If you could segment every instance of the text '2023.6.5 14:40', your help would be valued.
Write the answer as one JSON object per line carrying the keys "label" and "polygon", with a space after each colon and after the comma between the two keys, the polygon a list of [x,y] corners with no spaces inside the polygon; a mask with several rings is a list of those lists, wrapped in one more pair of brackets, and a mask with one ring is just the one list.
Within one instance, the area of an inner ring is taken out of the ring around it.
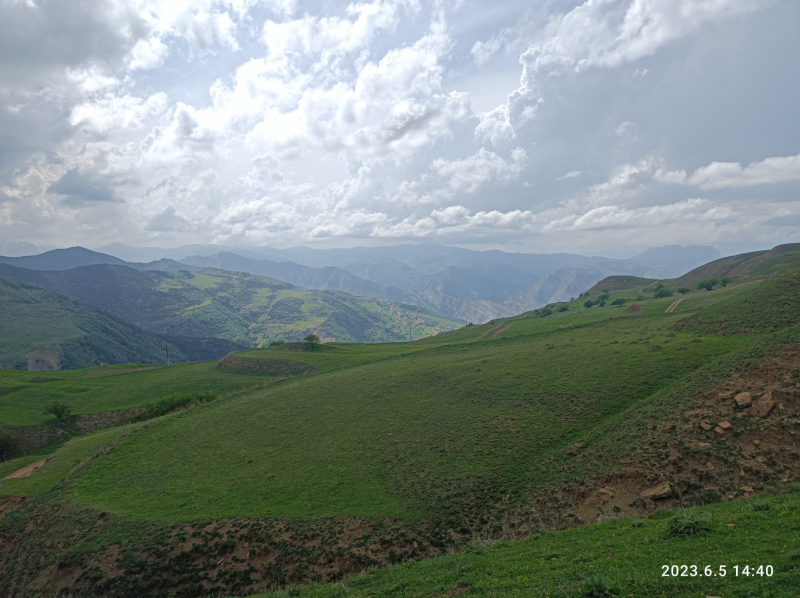
{"label": "text '2023.6.5 14:40'", "polygon": [[662,577],[724,577],[728,576],[739,577],[772,577],[774,568],[770,565],[740,565],[720,565],[716,566],[706,565],[662,565]]}

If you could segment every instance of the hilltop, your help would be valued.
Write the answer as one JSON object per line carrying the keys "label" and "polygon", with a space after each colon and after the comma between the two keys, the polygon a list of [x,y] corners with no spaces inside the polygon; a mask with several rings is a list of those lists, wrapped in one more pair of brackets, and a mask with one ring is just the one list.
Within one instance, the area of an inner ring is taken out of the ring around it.
{"label": "hilltop", "polygon": [[[481,325],[467,326],[411,343],[310,345],[298,342],[238,352],[213,367],[216,398],[160,411],[153,418],[80,437],[42,457],[34,454],[0,466],[3,475],[42,463],[32,476],[0,481],[0,491],[14,510],[1,523],[3,592],[51,587],[87,596],[101,588],[109,595],[245,594],[315,581],[332,583],[369,568],[457,553],[442,560],[405,565],[323,588],[308,586],[308,595],[432,595],[436,593],[506,591],[510,595],[584,594],[591,581],[590,563],[612,567],[611,584],[637,596],[650,596],[655,589],[743,595],[752,588],[782,597],[796,574],[795,548],[755,542],[746,545],[751,559],[772,563],[777,575],[746,587],[723,580],[654,582],[662,560],[695,554],[703,538],[665,539],[667,509],[691,506],[748,530],[774,509],[772,539],[791,543],[798,453],[796,421],[800,421],[800,262],[777,251],[727,286],[667,296],[676,280],[584,294],[581,298]],[[747,558],[736,530],[714,520],[707,533],[715,549]],[[161,376],[183,376],[186,392],[202,392],[209,383],[180,373],[196,365],[157,370]],[[108,387],[133,388],[136,373],[109,376]],[[471,564],[463,578],[433,573],[457,562]],[[219,391],[244,378],[258,386],[237,393]],[[762,494],[760,506],[745,516],[736,508]],[[6,403],[9,413],[26,405],[13,392]],[[3,384],[21,385],[20,373],[8,372]],[[144,397],[128,393],[127,408]],[[524,540],[492,548],[493,541]],[[97,415],[113,404],[108,394]],[[88,396],[83,411],[94,408]]]}

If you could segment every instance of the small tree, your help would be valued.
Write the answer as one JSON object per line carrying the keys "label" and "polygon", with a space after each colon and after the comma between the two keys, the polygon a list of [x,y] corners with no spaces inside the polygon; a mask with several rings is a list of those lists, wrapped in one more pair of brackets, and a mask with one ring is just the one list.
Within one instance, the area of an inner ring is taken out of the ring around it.
{"label": "small tree", "polygon": [[67,424],[72,414],[73,406],[68,402],[61,400],[55,400],[45,405],[44,413],[55,416],[58,421],[63,424]]}
{"label": "small tree", "polygon": [[314,344],[318,344],[321,342],[320,341],[319,337],[315,334],[308,334],[303,340],[309,343],[311,350],[313,350]]}
{"label": "small tree", "polygon": [[17,446],[17,438],[15,433],[9,429],[0,429],[0,462],[3,462],[11,451]]}
{"label": "small tree", "polygon": [[720,284],[724,287],[725,287],[733,281],[733,279],[729,277],[722,277],[720,280]]}
{"label": "small tree", "polygon": [[654,291],[658,291],[665,288],[665,285],[662,283],[658,283],[655,287]]}
{"label": "small tree", "polygon": [[701,281],[697,283],[697,289],[705,289],[710,292],[719,282],[719,278],[708,278]]}
{"label": "small tree", "polygon": [[669,290],[665,288],[661,288],[654,294],[654,298],[663,298],[670,297],[674,294]]}
{"label": "small tree", "polygon": [[591,307],[596,304],[591,300],[587,300],[583,304],[585,308],[591,308]]}
{"label": "small tree", "polygon": [[626,303],[626,299],[621,297],[620,298],[614,299],[611,303],[612,306],[620,306]]}
{"label": "small tree", "polygon": [[691,290],[690,288],[686,287],[681,287],[677,289],[677,292],[683,295],[684,295],[690,292]]}

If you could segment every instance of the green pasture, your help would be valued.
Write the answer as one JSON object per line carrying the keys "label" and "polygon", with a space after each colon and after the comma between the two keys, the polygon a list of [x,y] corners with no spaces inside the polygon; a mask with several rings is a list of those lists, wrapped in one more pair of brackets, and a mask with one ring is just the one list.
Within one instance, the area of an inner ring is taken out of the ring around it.
{"label": "green pasture", "polygon": [[[742,343],[738,338],[708,337],[694,344],[695,334],[672,333],[669,326],[678,316],[630,317],[535,333],[521,331],[511,338],[436,346],[431,344],[368,364],[335,367],[328,372],[291,379],[260,390],[160,420],[124,443],[112,454],[83,471],[71,484],[73,500],[101,509],[135,517],[174,520],[243,516],[309,517],[356,514],[404,517],[430,516],[442,508],[455,509],[465,518],[477,506],[462,497],[503,488],[521,493],[553,483],[561,464],[551,458],[570,444],[585,439],[605,422],[636,406]],[[365,354],[335,347],[320,351],[285,351],[324,369],[326,356],[356,362]]]}
{"label": "green pasture", "polygon": [[[42,414],[45,404],[58,399],[72,403],[75,415],[111,411],[149,404],[164,396],[185,390],[213,392],[223,394],[256,387],[274,381],[275,377],[255,377],[227,373],[216,368],[216,362],[201,362],[107,376],[94,376],[89,374],[99,369],[46,372],[33,372],[9,370],[0,370],[0,425],[19,426],[43,425],[54,423],[54,417]],[[112,366],[104,369],[123,369],[125,366]]]}

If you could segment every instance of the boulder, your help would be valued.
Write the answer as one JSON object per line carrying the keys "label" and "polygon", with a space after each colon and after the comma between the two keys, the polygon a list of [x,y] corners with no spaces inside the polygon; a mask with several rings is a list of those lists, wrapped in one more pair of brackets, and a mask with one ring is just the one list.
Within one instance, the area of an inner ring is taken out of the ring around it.
{"label": "boulder", "polygon": [[750,407],[750,414],[755,417],[764,418],[770,413],[775,406],[775,402],[773,399],[773,392],[767,392],[755,403]]}
{"label": "boulder", "polygon": [[603,487],[598,490],[599,493],[607,495],[612,496],[614,495],[614,491],[606,487]]}
{"label": "boulder", "polygon": [[754,488],[753,488],[749,486],[743,486],[742,485],[741,490],[745,492],[751,493],[755,491]]}
{"label": "boulder", "polygon": [[671,486],[668,482],[664,482],[664,483],[654,488],[648,490],[642,493],[642,499],[649,499],[654,500],[661,499],[671,497],[673,490]]}
{"label": "boulder", "polygon": [[737,394],[734,398],[739,408],[744,408],[749,407],[752,403],[752,396],[750,392],[744,392]]}
{"label": "boulder", "polygon": [[708,431],[712,430],[713,426],[710,424],[706,422],[701,422],[700,425],[701,428],[707,431]]}
{"label": "boulder", "polygon": [[723,421],[723,422],[718,423],[718,427],[719,427],[724,431],[726,431],[732,427],[732,424],[727,421]]}
{"label": "boulder", "polygon": [[721,400],[728,400],[732,398],[734,398],[734,394],[731,390],[726,392],[722,392],[718,394],[718,399]]}

